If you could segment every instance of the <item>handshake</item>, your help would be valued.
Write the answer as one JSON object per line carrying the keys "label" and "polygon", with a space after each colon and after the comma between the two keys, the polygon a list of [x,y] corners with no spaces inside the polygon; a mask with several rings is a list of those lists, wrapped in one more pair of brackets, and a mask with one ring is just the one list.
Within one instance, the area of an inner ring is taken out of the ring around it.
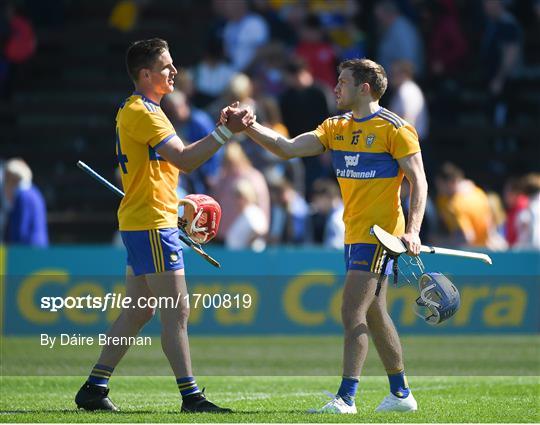
{"label": "handshake", "polygon": [[232,133],[238,133],[243,131],[252,125],[256,122],[256,117],[253,111],[248,107],[241,108],[238,101],[222,109],[217,125],[224,125]]}

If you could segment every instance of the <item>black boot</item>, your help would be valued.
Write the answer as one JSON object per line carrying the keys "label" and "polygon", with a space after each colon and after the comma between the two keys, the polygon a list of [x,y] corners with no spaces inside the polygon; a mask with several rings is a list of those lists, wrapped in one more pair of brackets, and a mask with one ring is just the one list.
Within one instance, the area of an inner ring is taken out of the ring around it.
{"label": "black boot", "polygon": [[111,411],[118,411],[118,409],[110,399],[108,398],[109,388],[100,386],[86,382],[85,382],[76,395],[75,400],[78,408],[90,411],[100,410]]}
{"label": "black boot", "polygon": [[190,413],[230,413],[233,411],[228,408],[222,408],[207,400],[204,394],[204,388],[203,391],[186,397],[183,400],[181,408],[181,412]]}

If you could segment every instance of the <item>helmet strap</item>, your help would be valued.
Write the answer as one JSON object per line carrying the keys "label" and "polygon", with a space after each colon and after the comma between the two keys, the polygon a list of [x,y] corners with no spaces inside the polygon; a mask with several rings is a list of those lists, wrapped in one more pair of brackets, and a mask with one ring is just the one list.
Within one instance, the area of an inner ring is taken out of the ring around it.
{"label": "helmet strap", "polygon": [[385,277],[386,268],[390,259],[393,259],[393,274],[394,286],[397,286],[398,278],[398,261],[399,255],[390,254],[385,250],[386,254],[382,265],[380,274],[378,278],[375,294],[378,297],[382,286],[382,283]]}

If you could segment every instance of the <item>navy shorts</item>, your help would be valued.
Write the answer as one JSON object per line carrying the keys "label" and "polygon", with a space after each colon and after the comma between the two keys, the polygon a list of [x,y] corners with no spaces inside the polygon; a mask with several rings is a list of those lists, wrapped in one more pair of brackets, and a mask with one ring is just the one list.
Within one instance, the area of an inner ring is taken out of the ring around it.
{"label": "navy shorts", "polygon": [[[377,244],[360,243],[356,244],[345,244],[345,260],[346,270],[358,270],[375,273],[381,273],[384,260],[386,255],[384,250],[381,245]],[[393,260],[389,258],[384,274],[388,275],[392,273]]]}
{"label": "navy shorts", "polygon": [[136,276],[153,273],[158,273],[171,270],[184,269],[183,254],[178,236],[179,228],[167,228],[161,229],[138,231],[121,231],[121,236],[124,244],[127,250],[127,265],[132,267],[133,271]]}

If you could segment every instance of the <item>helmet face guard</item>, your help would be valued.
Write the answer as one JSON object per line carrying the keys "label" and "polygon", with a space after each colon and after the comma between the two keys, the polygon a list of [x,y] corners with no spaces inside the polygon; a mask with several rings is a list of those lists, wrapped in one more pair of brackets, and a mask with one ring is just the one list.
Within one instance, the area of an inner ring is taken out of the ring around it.
{"label": "helmet face guard", "polygon": [[460,296],[459,292],[449,279],[440,273],[423,273],[418,282],[420,294],[416,301],[417,306],[427,309],[430,314],[421,314],[416,306],[415,310],[415,314],[424,319],[428,324],[435,325],[441,323],[454,315],[460,307]]}

